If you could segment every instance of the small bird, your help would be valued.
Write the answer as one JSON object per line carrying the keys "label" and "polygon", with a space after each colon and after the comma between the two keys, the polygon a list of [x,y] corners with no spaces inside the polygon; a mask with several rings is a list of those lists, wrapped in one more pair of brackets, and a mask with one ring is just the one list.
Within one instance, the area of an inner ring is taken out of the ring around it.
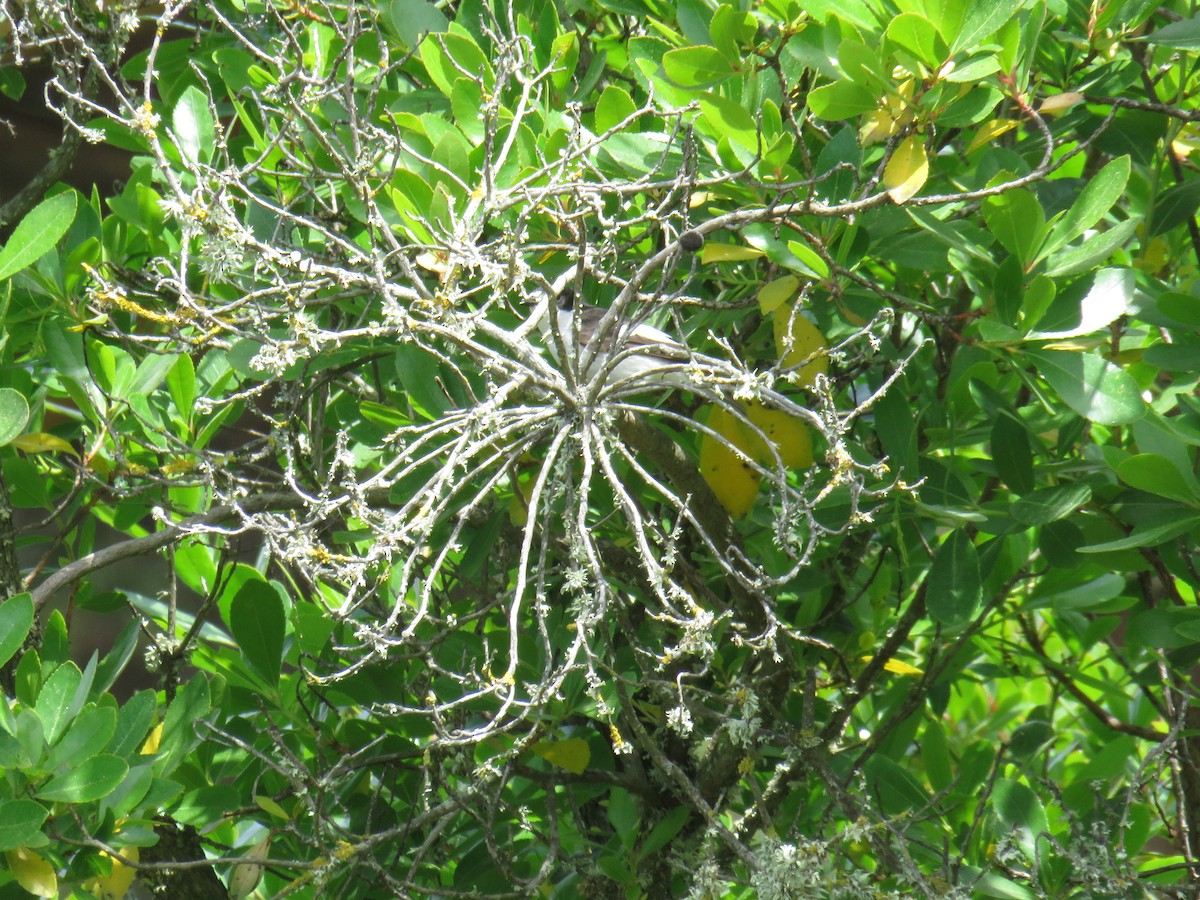
{"label": "small bird", "polygon": [[[606,330],[598,347],[592,345],[603,320],[609,310],[580,303],[573,287],[564,283],[558,290],[555,300],[556,315],[554,319],[564,349],[578,348],[579,358],[586,370],[580,374],[589,380],[605,367],[614,355],[618,358],[606,376],[607,383],[615,385],[627,382],[646,389],[670,385],[685,386],[690,382],[680,365],[690,356],[687,346],[663,331],[643,323],[634,325],[624,321],[613,322]],[[557,359],[559,345],[552,335],[546,334],[546,343]]]}

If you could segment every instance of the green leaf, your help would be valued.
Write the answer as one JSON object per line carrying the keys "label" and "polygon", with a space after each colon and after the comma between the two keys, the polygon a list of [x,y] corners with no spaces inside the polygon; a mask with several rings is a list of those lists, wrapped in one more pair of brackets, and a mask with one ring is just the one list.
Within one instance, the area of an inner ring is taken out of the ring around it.
{"label": "green leaf", "polygon": [[0,447],[7,444],[24,432],[29,416],[29,408],[28,403],[23,394],[10,388],[0,388]]}
{"label": "green leaf", "polygon": [[926,605],[931,617],[942,624],[953,627],[964,624],[970,620],[982,600],[982,585],[978,552],[965,530],[955,530],[937,550],[926,583]]}
{"label": "green leaf", "polygon": [[90,706],[77,716],[61,739],[53,748],[49,756],[46,767],[52,770],[65,766],[75,766],[105,750],[114,735],[118,717],[116,709],[111,706]]}
{"label": "green leaf", "polygon": [[157,706],[155,692],[151,690],[144,690],[135,694],[121,706],[118,718],[118,724],[110,749],[115,754],[128,758],[136,754],[142,745],[150,729]]}
{"label": "green leaf", "polygon": [[1008,779],[997,779],[992,796],[992,806],[999,820],[1010,829],[1017,829],[1020,833],[1019,842],[1028,857],[1033,858],[1038,835],[1048,831],[1048,821],[1041,803],[1036,794],[1027,786],[1019,782]]}
{"label": "green leaf", "polygon": [[172,125],[175,139],[184,161],[192,165],[208,162],[212,157],[215,140],[215,127],[207,95],[196,85],[189,85],[180,96],[172,113]]}
{"label": "green leaf", "polygon": [[1022,494],[1032,491],[1034,487],[1033,456],[1028,432],[1023,422],[1013,414],[1003,413],[997,417],[992,429],[990,442],[993,460],[1000,476],[1013,491]]}
{"label": "green leaf", "polygon": [[128,664],[136,649],[140,632],[139,624],[136,619],[131,619],[113,643],[111,648],[98,665],[93,692],[98,695],[108,690]]}
{"label": "green leaf", "polygon": [[949,58],[949,51],[932,22],[917,13],[902,13],[891,20],[885,32],[886,39],[891,45],[905,50],[932,71],[936,71]]}
{"label": "green leaf", "polygon": [[878,98],[874,93],[851,81],[838,81],[821,87],[809,93],[807,100],[810,111],[819,118],[831,121],[851,118],[876,109],[878,105]]}
{"label": "green leaf", "polygon": [[37,261],[54,247],[74,221],[76,206],[76,194],[72,191],[67,191],[42,202],[27,214],[16,227],[0,254],[0,282],[8,278]]}
{"label": "green leaf", "polygon": [[599,135],[617,126],[634,114],[638,108],[632,99],[628,91],[617,85],[610,85],[606,87],[596,104],[595,117],[595,130]]}
{"label": "green leaf", "polygon": [[1029,270],[1045,237],[1046,227],[1043,210],[1036,197],[1030,192],[1024,189],[1009,191],[984,201],[983,216],[988,228],[1001,244],[1021,262],[1023,268]]}
{"label": "green leaf", "polygon": [[48,815],[48,809],[30,799],[15,799],[0,804],[0,853],[27,846],[40,834],[40,830]]}
{"label": "green leaf", "polygon": [[183,761],[184,757],[199,740],[196,731],[196,722],[210,711],[211,702],[208,678],[203,675],[197,675],[188,680],[172,702],[163,721],[163,728],[159,746],[156,773],[165,776]]}
{"label": "green leaf", "polygon": [[1194,16],[1167,25],[1141,38],[1134,38],[1134,40],[1142,40],[1156,45],[1185,50],[1200,50],[1200,16]]}
{"label": "green leaf", "polygon": [[1135,275],[1131,269],[1100,269],[1096,274],[1092,287],[1080,301],[1077,324],[1059,330],[1030,332],[1026,337],[1031,340],[1046,339],[1060,339],[1091,334],[1107,326],[1126,313],[1133,298],[1135,287]]}
{"label": "green leaf", "polygon": [[278,593],[270,583],[248,580],[240,587],[230,606],[229,625],[234,638],[245,656],[246,662],[273,687],[278,685],[281,668],[286,625],[283,603]]}
{"label": "green leaf", "polygon": [[59,666],[43,684],[36,701],[35,710],[43,726],[47,742],[53,744],[69,724],[69,712],[82,679],[82,671],[72,662],[68,661]]}
{"label": "green leaf", "polygon": [[416,47],[425,34],[445,32],[449,27],[449,21],[434,5],[426,0],[394,0],[384,8],[386,21],[409,49]]}
{"label": "green leaf", "polygon": [[1091,487],[1083,482],[1073,482],[1068,484],[1037,490],[1018,500],[1012,505],[1011,512],[1014,519],[1022,524],[1030,526],[1040,526],[1064,518],[1087,503],[1091,499],[1092,493]]}
{"label": "green leaf", "polygon": [[1052,256],[1046,266],[1045,275],[1051,277],[1060,277],[1077,274],[1088,270],[1098,264],[1107,261],[1114,252],[1123,247],[1134,235],[1141,220],[1140,216],[1123,220],[1106,231],[1093,235],[1074,247],[1067,248]]}
{"label": "green leaf", "polygon": [[670,50],[663,55],[662,64],[668,78],[676,84],[683,87],[709,87],[728,79],[735,73],[730,63],[716,48],[709,46],[695,46]]}
{"label": "green leaf", "polygon": [[21,593],[12,597],[0,604],[0,666],[6,665],[24,642],[33,626],[34,614],[33,602],[30,593]]}
{"label": "green leaf", "polygon": [[1028,5],[1027,0],[1015,3],[1004,0],[971,0],[965,4],[966,9],[961,26],[951,36],[943,28],[941,32],[945,38],[951,42],[951,51],[956,54],[964,48],[972,48],[989,38],[1024,7]]}
{"label": "green leaf", "polygon": [[655,825],[638,850],[638,858],[645,859],[664,847],[682,830],[692,815],[692,808],[683,804],[675,807],[665,814]]}
{"label": "green leaf", "polygon": [[1129,155],[1110,161],[1102,170],[1090,178],[1065,216],[1052,225],[1050,233],[1038,257],[1043,258],[1067,244],[1097,224],[1123,194],[1130,175],[1131,163]]}
{"label": "green leaf", "polygon": [[[1138,526],[1125,538],[1076,548],[1079,553],[1102,553],[1126,550],[1149,546],[1157,546],[1180,535],[1187,533],[1200,526],[1200,513],[1189,513],[1172,522],[1148,526]],[[1180,506],[1181,514],[1187,508]]]}
{"label": "green leaf", "polygon": [[1200,207],[1200,180],[1192,179],[1176,185],[1163,192],[1154,200],[1153,215],[1148,233],[1150,237],[1166,233],[1193,218]]}
{"label": "green leaf", "polygon": [[921,809],[929,803],[929,796],[924,787],[908,769],[882,753],[877,753],[870,757],[864,767],[869,787],[878,797],[883,813],[890,815],[897,815],[911,809]]}
{"label": "green leaf", "polygon": [[1030,349],[1023,353],[1068,406],[1081,416],[1096,423],[1114,425],[1131,423],[1142,415],[1146,407],[1137,384],[1130,375],[1109,361],[1091,353]]}
{"label": "green leaf", "polygon": [[942,791],[949,787],[954,777],[954,765],[944,733],[937,721],[927,721],[920,744],[920,753],[925,772],[932,788],[936,791]]}
{"label": "green leaf", "polygon": [[1128,458],[1115,467],[1116,474],[1123,482],[1135,488],[1182,502],[1196,503],[1198,496],[1196,481],[1190,472],[1182,473],[1171,460],[1161,455],[1153,453],[1141,453]]}
{"label": "green leaf", "polygon": [[121,758],[112,754],[100,754],[53,778],[35,794],[42,800],[76,803],[92,802],[108,796],[123,780],[128,772],[128,764]]}
{"label": "green leaf", "polygon": [[725,136],[740,146],[752,152],[757,151],[759,146],[756,124],[748,111],[741,105],[713,93],[706,93],[699,98],[699,103],[703,116],[710,126],[708,133],[716,137]]}

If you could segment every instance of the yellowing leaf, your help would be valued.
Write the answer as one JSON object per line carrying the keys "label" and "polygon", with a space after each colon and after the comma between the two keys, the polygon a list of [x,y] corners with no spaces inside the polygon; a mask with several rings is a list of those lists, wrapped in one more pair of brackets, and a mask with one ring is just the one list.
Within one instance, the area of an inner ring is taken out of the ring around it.
{"label": "yellowing leaf", "polygon": [[[101,856],[112,859],[112,869],[110,875],[93,878],[85,885],[101,900],[120,900],[127,894],[136,876],[136,870],[117,859],[102,851]],[[121,856],[134,862],[138,862],[140,858],[139,848],[135,846],[121,849]]]}
{"label": "yellowing leaf", "polygon": [[158,752],[160,742],[163,730],[163,724],[160,722],[150,733],[141,747],[140,754],[145,755],[152,755]]}
{"label": "yellowing leaf", "polygon": [[890,113],[882,109],[878,109],[863,116],[859,134],[861,146],[886,140],[895,134],[900,127]]}
{"label": "yellowing leaf", "polygon": [[784,367],[790,369],[799,366],[795,382],[806,388],[811,387],[819,374],[824,374],[828,369],[828,356],[824,352],[827,347],[824,337],[814,325],[797,311],[793,312],[792,308],[781,308],[776,311],[773,322],[776,347]]}
{"label": "yellowing leaf", "polygon": [[57,898],[58,890],[56,871],[52,864],[38,854],[26,847],[6,851],[6,859],[10,870],[21,887],[34,896],[48,898]]}
{"label": "yellowing leaf", "polygon": [[290,817],[287,812],[279,803],[269,796],[265,795],[255,795],[255,802],[260,808],[274,816],[284,821],[288,821]]}
{"label": "yellowing leaf", "polygon": [[701,253],[701,263],[706,264],[721,262],[739,261],[757,258],[764,255],[763,251],[753,248],[726,244],[706,243]]}
{"label": "yellowing leaf", "polygon": [[741,518],[749,512],[757,497],[760,479],[759,473],[752,468],[748,460],[736,451],[740,450],[749,457],[755,457],[754,442],[733,413],[723,406],[711,407],[707,424],[719,437],[704,433],[701,439],[699,457],[701,474],[723,507],[735,518]]}
{"label": "yellowing leaf", "polygon": [[910,135],[897,147],[884,171],[883,181],[889,195],[895,203],[902,204],[917,194],[927,180],[929,171],[928,160],[923,141],[916,135]]}
{"label": "yellowing leaf", "polygon": [[9,444],[28,453],[60,452],[65,453],[78,457],[77,451],[67,441],[53,434],[42,432],[31,432],[15,437]]}
{"label": "yellowing leaf", "polygon": [[1019,123],[1014,120],[997,118],[984,123],[977,130],[967,149],[968,154],[984,146],[988,145],[1007,132],[1017,127]]}
{"label": "yellowing leaf", "polygon": [[759,306],[764,315],[770,314],[794,296],[800,285],[800,279],[793,275],[787,275],[769,283],[762,288],[758,295]]}
{"label": "yellowing leaf", "polygon": [[1083,94],[1076,92],[1066,92],[1045,98],[1038,110],[1043,115],[1060,115],[1079,103],[1084,99]]}
{"label": "yellowing leaf", "polygon": [[558,766],[578,775],[583,773],[587,768],[590,761],[590,748],[586,740],[579,738],[570,738],[562,740],[540,742],[533,747],[534,753],[552,764]]}
{"label": "yellowing leaf", "polygon": [[[924,674],[922,670],[890,657],[884,664],[883,668],[888,672],[901,675],[914,676],[919,676]],[[860,658],[863,663],[870,663],[874,657],[868,655]]]}
{"label": "yellowing leaf", "polygon": [[[758,427],[774,447],[783,465],[793,469],[806,469],[813,464],[812,440],[809,428],[799,419],[781,410],[771,409],[758,402],[754,402],[747,405],[747,415],[751,422]],[[755,454],[761,463],[774,464],[774,455],[760,447],[760,452]]]}

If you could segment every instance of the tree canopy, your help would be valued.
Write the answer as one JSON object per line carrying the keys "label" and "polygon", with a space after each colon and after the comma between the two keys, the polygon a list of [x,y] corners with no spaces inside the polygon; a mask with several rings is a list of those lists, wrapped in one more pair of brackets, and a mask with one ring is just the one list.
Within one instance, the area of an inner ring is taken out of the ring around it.
{"label": "tree canopy", "polygon": [[[140,9],[2,2],[0,91],[18,97],[34,58],[53,66],[45,102],[63,118],[63,146],[27,188],[0,204],[0,583],[0,897],[120,897],[136,882],[180,896],[861,898],[1190,896],[1200,878],[1200,722],[1192,680],[1200,655],[1199,319],[1198,16],[1180,1],[853,0],[488,2],[228,0]],[[62,184],[73,153],[90,141],[130,152],[129,177],[112,192]],[[79,642],[106,621],[117,635],[89,657]],[[578,346],[583,304],[600,308],[593,340]],[[647,351],[630,337],[647,324],[670,336]],[[153,688],[126,685],[132,670],[149,671]]]}

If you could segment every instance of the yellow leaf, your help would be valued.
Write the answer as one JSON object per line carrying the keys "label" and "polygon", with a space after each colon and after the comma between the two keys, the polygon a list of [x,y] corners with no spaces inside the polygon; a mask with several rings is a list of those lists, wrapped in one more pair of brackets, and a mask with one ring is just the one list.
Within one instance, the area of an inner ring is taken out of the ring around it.
{"label": "yellow leaf", "polygon": [[701,262],[705,264],[753,259],[763,256],[764,252],[753,248],[726,244],[706,243],[701,253]]}
{"label": "yellow leaf", "polygon": [[895,203],[902,204],[917,194],[927,180],[929,171],[928,160],[923,141],[916,135],[910,135],[895,150],[885,169],[883,181],[889,195]]}
{"label": "yellow leaf", "polygon": [[860,142],[862,146],[886,140],[895,134],[899,128],[898,124],[888,112],[882,109],[878,109],[869,113],[864,114],[860,128]]}
{"label": "yellow leaf", "polygon": [[762,288],[758,295],[759,306],[764,315],[770,314],[794,296],[800,285],[800,279],[793,275],[787,275],[769,283]]}
{"label": "yellow leaf", "polygon": [[761,475],[750,466],[747,457],[756,457],[753,446],[754,442],[731,411],[721,406],[714,406],[706,423],[719,437],[706,433],[702,435],[699,456],[701,474],[723,507],[736,519],[747,515],[757,497]]}
{"label": "yellow leaf", "polygon": [[989,121],[980,126],[967,148],[966,152],[970,153],[979,148],[988,145],[1007,132],[1017,127],[1019,123],[1014,120],[997,118]]}
{"label": "yellow leaf", "polygon": [[785,368],[790,369],[799,366],[796,383],[807,388],[812,386],[818,374],[824,374],[828,369],[827,345],[823,335],[812,323],[797,311],[785,306],[774,313],[774,333],[777,351]]}
{"label": "yellow leaf", "polygon": [[263,795],[255,795],[255,802],[261,809],[282,820],[288,821],[290,817],[286,811],[279,803],[269,796]]}
{"label": "yellow leaf", "polygon": [[[914,676],[919,676],[924,674],[922,670],[892,658],[885,661],[883,668],[888,672],[901,675]],[[873,656],[864,656],[860,658],[862,662],[869,663],[873,660]]]}
{"label": "yellow leaf", "polygon": [[56,872],[52,864],[38,854],[26,847],[6,851],[6,858],[10,870],[21,887],[34,896],[48,898],[55,898],[59,895]]}
{"label": "yellow leaf", "polygon": [[70,454],[78,458],[78,453],[67,441],[53,434],[42,432],[31,432],[17,436],[9,444],[28,453],[58,452]]}
{"label": "yellow leaf", "polygon": [[150,733],[141,747],[140,754],[145,755],[152,755],[158,752],[160,742],[163,730],[163,724],[159,723]]}
{"label": "yellow leaf", "polygon": [[1043,115],[1060,115],[1079,103],[1084,99],[1083,94],[1076,92],[1066,92],[1048,97],[1043,101],[1038,110]]}
{"label": "yellow leaf", "polygon": [[[758,402],[753,402],[747,405],[747,415],[751,422],[758,427],[775,448],[783,465],[792,469],[806,469],[813,464],[812,440],[809,428],[799,419],[781,410],[771,409]],[[764,452],[757,454],[759,461],[768,464],[774,464],[774,456],[764,448],[758,448]]]}
{"label": "yellow leaf", "polygon": [[[85,885],[101,900],[120,900],[127,894],[136,876],[136,870],[107,853],[102,851],[101,856],[112,859],[112,867],[110,875],[93,878]],[[121,856],[134,862],[138,862],[140,858],[139,848],[135,846],[120,849]]]}
{"label": "yellow leaf", "polygon": [[578,775],[585,771],[590,761],[590,748],[586,740],[579,738],[571,738],[557,741],[541,741],[533,747],[534,753],[554,765],[558,766]]}

